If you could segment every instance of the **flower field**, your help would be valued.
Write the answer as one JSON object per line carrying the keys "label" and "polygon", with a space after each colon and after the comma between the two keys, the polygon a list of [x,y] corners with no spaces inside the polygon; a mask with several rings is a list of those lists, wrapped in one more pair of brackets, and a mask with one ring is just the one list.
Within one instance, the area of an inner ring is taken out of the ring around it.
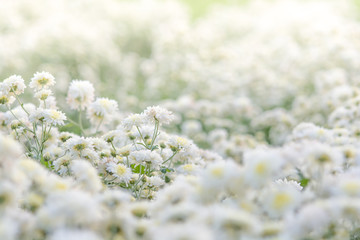
{"label": "flower field", "polygon": [[360,2],[356,0],[302,0],[210,1],[206,7],[205,2],[154,0],[66,0],[60,1],[38,0],[2,0],[0,4],[0,240],[223,240],[360,240]]}

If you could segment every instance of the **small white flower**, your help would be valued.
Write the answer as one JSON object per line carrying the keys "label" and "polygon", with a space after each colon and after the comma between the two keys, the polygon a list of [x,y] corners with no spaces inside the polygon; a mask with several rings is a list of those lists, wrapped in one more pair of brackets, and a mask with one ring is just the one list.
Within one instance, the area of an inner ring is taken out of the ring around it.
{"label": "small white flower", "polygon": [[299,191],[297,186],[294,186],[290,184],[280,184],[276,183],[272,184],[261,193],[261,206],[263,207],[264,211],[268,213],[272,217],[279,217],[296,208],[301,203],[302,197],[301,191]]}
{"label": "small white flower", "polygon": [[37,108],[36,110],[31,112],[29,117],[29,121],[32,123],[42,122],[44,121],[46,116],[47,116],[46,110],[42,108]]}
{"label": "small white flower", "polygon": [[109,122],[112,118],[113,114],[118,110],[118,105],[116,101],[108,99],[109,98],[97,98],[95,102],[91,103],[88,108],[87,115],[87,116],[92,124],[98,124],[101,122],[105,123]]}
{"label": "small white flower", "polygon": [[165,181],[158,176],[153,176],[149,178],[148,179],[148,185],[150,186],[159,187],[165,184]]}
{"label": "small white flower", "polygon": [[55,83],[55,79],[50,73],[46,72],[42,71],[44,72],[39,72],[35,73],[29,85],[30,87],[35,89],[38,90],[46,88],[50,88],[49,87],[54,85]]}
{"label": "small white flower", "polygon": [[284,159],[280,155],[280,154],[273,150],[268,149],[267,151],[259,149],[257,150],[249,151],[244,154],[244,160],[245,178],[248,183],[253,186],[258,187],[264,184],[268,181],[274,180],[277,175],[281,173],[281,168],[284,163]]}
{"label": "small white flower", "polygon": [[105,168],[120,180],[120,181],[125,183],[128,184],[131,179],[132,175],[132,170],[123,164],[119,163],[117,164],[113,162],[109,162],[107,168]]}
{"label": "small white flower", "polygon": [[6,105],[4,104],[10,105],[16,100],[15,97],[11,96],[8,96],[8,94],[4,94],[1,90],[0,93],[0,104],[2,105]]}
{"label": "small white flower", "polygon": [[94,98],[94,88],[92,84],[89,81],[73,80],[70,85],[68,92],[67,98],[67,102],[69,105],[71,109],[82,110],[86,108],[90,105]]}
{"label": "small white flower", "polygon": [[57,229],[49,238],[49,240],[64,240],[62,239],[73,240],[83,239],[92,240],[98,240],[103,239],[95,233],[89,230],[82,229],[60,228],[61,229]]}
{"label": "small white flower", "polygon": [[145,124],[145,116],[142,114],[132,114],[130,115],[122,121],[122,126],[128,131],[130,131],[133,127],[134,126],[140,127],[144,122]]}
{"label": "small white flower", "polygon": [[22,94],[24,91],[26,87],[26,86],[22,77],[17,75],[13,75],[1,82],[0,85],[0,93],[1,91],[3,95],[9,95],[9,96]]}
{"label": "small white flower", "polygon": [[163,108],[159,106],[150,106],[152,107],[147,107],[147,109],[142,113],[152,122],[159,121],[160,124],[169,124],[174,118],[173,113],[164,108]]}
{"label": "small white flower", "polygon": [[65,114],[58,110],[52,109],[46,109],[45,112],[45,122],[50,123],[48,124],[59,125],[64,125],[64,120],[65,122],[66,118]]}
{"label": "small white flower", "polygon": [[100,190],[102,186],[96,169],[88,161],[82,160],[76,160],[71,162],[71,166],[70,167],[73,174],[76,178],[78,182],[80,182],[81,186],[85,189],[92,192],[96,192]]}
{"label": "small white flower", "polygon": [[174,136],[170,138],[168,142],[169,147],[174,151],[178,151],[182,149],[184,150],[188,150],[191,147],[192,143],[191,141],[185,138],[177,136]]}
{"label": "small white flower", "polygon": [[129,158],[132,162],[133,163],[146,165],[144,164],[151,164],[152,167],[155,168],[159,166],[163,161],[162,157],[156,152],[155,151],[151,151],[147,149],[143,149],[145,150],[134,151],[130,153]]}
{"label": "small white flower", "polygon": [[91,148],[91,143],[89,140],[82,137],[75,136],[66,141],[64,145],[66,149],[68,149],[71,155],[79,157],[83,150]]}
{"label": "small white flower", "polygon": [[38,92],[36,92],[34,96],[38,99],[42,101],[46,100],[48,97],[52,95],[52,91],[49,89],[43,89],[39,90]]}
{"label": "small white flower", "polygon": [[178,172],[183,174],[186,175],[195,175],[200,172],[200,168],[201,169],[198,165],[192,164],[186,164],[179,166],[177,170]]}

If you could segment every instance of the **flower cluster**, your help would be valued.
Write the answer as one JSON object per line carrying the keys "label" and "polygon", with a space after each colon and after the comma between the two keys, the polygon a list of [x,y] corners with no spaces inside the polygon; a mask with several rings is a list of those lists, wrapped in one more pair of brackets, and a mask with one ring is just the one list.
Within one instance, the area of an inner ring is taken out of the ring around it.
{"label": "flower cluster", "polygon": [[[85,0],[55,2],[44,0],[36,0],[46,11],[25,0],[3,1],[1,11],[0,75],[4,74],[0,86],[0,239],[13,240],[107,239],[172,240],[188,239],[205,240],[239,239],[254,240],[274,240],[359,239],[360,231],[360,24],[351,1],[283,0],[250,2],[242,7],[220,7],[193,21],[180,3],[163,1],[129,1],[107,0],[90,3]],[[39,68],[56,73],[56,78],[48,72],[36,72],[31,78],[27,77]],[[24,77],[12,74],[21,72]]]}

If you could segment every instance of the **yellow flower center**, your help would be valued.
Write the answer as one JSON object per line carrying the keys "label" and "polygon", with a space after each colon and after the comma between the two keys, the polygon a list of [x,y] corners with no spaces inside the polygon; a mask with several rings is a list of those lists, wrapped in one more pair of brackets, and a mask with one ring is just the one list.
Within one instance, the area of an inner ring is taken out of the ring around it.
{"label": "yellow flower center", "polygon": [[61,115],[60,114],[58,111],[54,110],[52,110],[50,115],[52,119],[59,119]]}
{"label": "yellow flower center", "polygon": [[183,169],[188,172],[189,172],[193,171],[194,167],[192,164],[185,164],[187,165],[183,165]]}
{"label": "yellow flower center", "polygon": [[346,183],[343,186],[344,189],[348,194],[355,195],[359,192],[360,188],[360,184],[358,182],[352,181],[350,181]]}
{"label": "yellow flower center", "polygon": [[283,208],[287,205],[292,201],[292,197],[289,194],[285,193],[278,193],[275,197],[273,203],[273,207],[278,210]]}
{"label": "yellow flower center", "polygon": [[118,165],[116,169],[116,173],[120,176],[125,174],[126,172],[126,167],[122,165]]}
{"label": "yellow flower center", "polygon": [[255,173],[258,175],[262,175],[266,172],[267,168],[266,164],[267,163],[261,162],[257,164],[255,168]]}
{"label": "yellow flower center", "polygon": [[219,178],[223,176],[224,174],[224,169],[220,167],[215,167],[217,168],[213,168],[211,171],[211,174],[214,176]]}

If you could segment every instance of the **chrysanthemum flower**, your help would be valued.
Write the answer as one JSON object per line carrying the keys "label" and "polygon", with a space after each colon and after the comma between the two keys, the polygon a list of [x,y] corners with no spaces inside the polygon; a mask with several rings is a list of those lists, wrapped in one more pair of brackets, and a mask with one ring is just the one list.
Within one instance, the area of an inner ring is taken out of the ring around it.
{"label": "chrysanthemum flower", "polygon": [[89,81],[73,80],[70,85],[68,92],[67,99],[66,99],[71,109],[82,110],[86,108],[90,105],[94,98],[94,88],[92,84]]}
{"label": "chrysanthemum flower", "polygon": [[13,75],[1,82],[0,85],[0,93],[1,91],[3,95],[9,95],[9,96],[22,94],[24,91],[26,87],[26,86],[22,77],[17,75]]}
{"label": "chrysanthemum flower", "polygon": [[106,169],[110,172],[122,182],[128,184],[131,179],[132,175],[132,170],[123,164],[119,163],[117,164],[113,162],[110,162],[107,167]]}
{"label": "chrysanthemum flower", "polygon": [[45,88],[49,88],[49,87],[54,85],[55,83],[55,79],[50,73],[46,72],[42,71],[44,72],[36,72],[31,80],[30,85],[29,83],[30,88],[34,88],[36,90],[44,89]]}

